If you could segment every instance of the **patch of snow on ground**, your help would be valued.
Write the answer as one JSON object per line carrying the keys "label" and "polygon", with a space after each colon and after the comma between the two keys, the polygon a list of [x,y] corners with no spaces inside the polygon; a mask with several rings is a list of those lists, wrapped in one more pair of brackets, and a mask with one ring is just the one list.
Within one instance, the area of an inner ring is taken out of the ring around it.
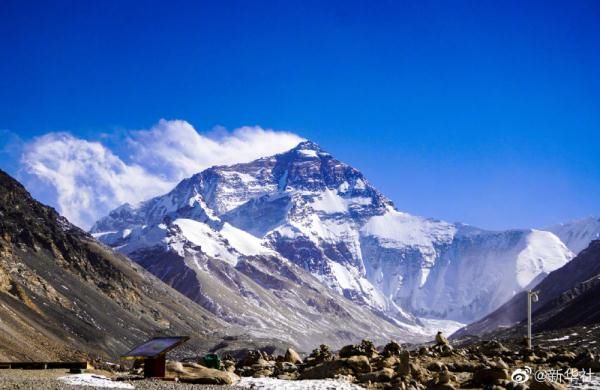
{"label": "patch of snow on ground", "polygon": [[569,386],[570,389],[583,389],[587,390],[598,389],[600,388],[600,376],[592,375],[590,379],[586,378],[586,380],[582,383],[570,383]]}
{"label": "patch of snow on ground", "polygon": [[256,181],[256,178],[248,174],[242,172],[230,171],[221,171],[220,173],[227,178],[236,177],[243,183],[247,185]]}
{"label": "patch of snow on ground", "polygon": [[217,233],[208,225],[194,220],[181,218],[174,221],[174,224],[180,227],[185,238],[195,244],[200,246],[202,251],[208,255],[225,261],[233,265],[237,264],[237,256],[229,251]]}
{"label": "patch of snow on ground", "polygon": [[118,231],[104,231],[106,232],[93,233],[91,234],[94,238],[99,239],[104,236],[106,235],[118,233]]}
{"label": "patch of snow on ground", "polygon": [[267,253],[268,249],[262,245],[262,240],[244,231],[233,226],[225,222],[220,232],[223,237],[227,239],[230,245],[243,254],[250,255],[255,255]]}
{"label": "patch of snow on ground", "polygon": [[318,156],[316,151],[315,150],[303,149],[298,150],[298,151],[302,156],[312,158],[317,158]]}
{"label": "patch of snow on ground", "polygon": [[349,199],[348,198],[347,202],[350,206],[354,205],[358,205],[365,206],[372,204],[372,198],[368,197],[353,197]]}
{"label": "patch of snow on ground", "polygon": [[312,203],[312,207],[314,210],[323,212],[328,214],[339,213],[344,213],[348,212],[348,208],[354,206],[366,206],[372,204],[372,198],[368,197],[360,197],[360,196],[348,198],[344,198],[339,195],[339,192],[344,192],[344,190],[336,190],[326,189],[317,197],[316,197]]}
{"label": "patch of snow on ground", "polygon": [[329,264],[331,270],[339,285],[343,289],[358,289],[359,287],[356,281],[356,275],[352,275],[348,269],[342,265],[334,261],[330,261]]}
{"label": "patch of snow on ground", "polygon": [[385,298],[380,291],[379,291],[372,285],[370,281],[363,277],[360,277],[357,281],[359,284],[362,292],[367,295],[365,298],[368,298],[368,302],[375,307],[381,310],[386,307],[386,302]]}
{"label": "patch of snow on ground", "polygon": [[134,389],[134,386],[130,384],[121,382],[116,382],[104,376],[92,374],[77,374],[73,375],[70,375],[57,378],[60,381],[66,384],[76,386],[86,386],[106,388],[131,389]]}
{"label": "patch of snow on ground", "polygon": [[429,268],[423,268],[421,271],[421,278],[419,286],[421,288],[424,286],[427,281],[428,278],[431,271],[431,269]]}
{"label": "patch of snow on ground", "polygon": [[345,201],[337,193],[337,191],[328,189],[323,191],[321,195],[313,201],[312,205],[313,209],[318,211],[322,211],[326,213],[342,213],[347,212],[347,205]]}
{"label": "patch of snow on ground", "polygon": [[366,186],[365,182],[361,179],[357,179],[355,184],[354,187],[356,189],[363,190],[367,187]]}
{"label": "patch of snow on ground", "polygon": [[553,339],[549,339],[546,341],[553,341],[551,342],[556,341],[562,341],[567,340],[571,337],[568,335],[565,336]]}
{"label": "patch of snow on ground", "polygon": [[368,280],[361,276],[356,268],[352,267],[348,268],[334,261],[330,261],[329,264],[333,275],[337,281],[338,286],[344,289],[356,290],[362,292],[369,303],[373,306],[381,310],[387,305],[385,299]]}
{"label": "patch of snow on ground", "polygon": [[360,390],[364,389],[363,387],[340,380],[327,379],[325,380],[283,380],[271,378],[257,378],[243,377],[237,386],[245,389],[270,390]]}

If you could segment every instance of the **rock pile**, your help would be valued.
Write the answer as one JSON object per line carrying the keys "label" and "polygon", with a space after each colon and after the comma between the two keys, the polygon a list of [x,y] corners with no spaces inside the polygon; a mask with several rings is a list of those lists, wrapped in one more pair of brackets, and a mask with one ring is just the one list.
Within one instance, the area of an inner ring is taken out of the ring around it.
{"label": "rock pile", "polygon": [[[596,350],[581,350],[576,353],[563,346],[539,346],[529,349],[520,343],[504,344],[497,340],[473,342],[467,345],[454,347],[443,337],[436,337],[436,343],[406,348],[393,341],[379,348],[367,339],[356,345],[348,345],[335,352],[326,345],[321,345],[304,358],[290,347],[284,355],[274,356],[263,351],[253,350],[237,361],[230,357],[224,357],[222,361],[222,371],[208,369],[194,363],[170,363],[169,370],[186,382],[201,383],[236,383],[238,375],[258,378],[276,378],[286,380],[342,379],[370,389],[427,390],[449,390],[461,388],[505,389],[522,390],[561,390],[567,388],[566,383],[552,382],[548,380],[533,380],[533,373],[538,370],[562,368],[600,369],[600,360]],[[532,379],[522,382],[512,377],[516,369],[529,368]]]}

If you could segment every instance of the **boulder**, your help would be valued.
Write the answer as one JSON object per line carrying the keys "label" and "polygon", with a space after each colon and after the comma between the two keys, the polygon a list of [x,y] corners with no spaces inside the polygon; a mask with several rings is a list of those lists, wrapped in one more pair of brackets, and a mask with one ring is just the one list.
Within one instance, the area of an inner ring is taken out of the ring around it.
{"label": "boulder", "polygon": [[522,383],[508,382],[508,384],[504,387],[509,390],[529,390],[529,388],[527,385],[527,384]]}
{"label": "boulder", "polygon": [[397,373],[400,375],[409,375],[411,372],[410,359],[410,355],[408,351],[402,351],[399,356],[399,363],[397,366]]}
{"label": "boulder", "polygon": [[472,382],[477,385],[492,385],[497,383],[502,380],[506,380],[510,379],[510,376],[508,370],[501,368],[494,367],[490,368],[487,368],[476,371],[473,376]]}
{"label": "boulder", "polygon": [[299,374],[296,372],[294,373],[288,373],[282,374],[277,376],[277,379],[284,380],[288,380],[293,381],[291,380],[296,380],[299,378]]}
{"label": "boulder", "polygon": [[381,360],[379,363],[380,368],[391,368],[395,367],[399,362],[400,364],[400,360],[398,357],[394,356],[390,356]]}
{"label": "boulder", "polygon": [[235,361],[231,360],[222,360],[221,364],[223,368],[227,371],[231,372],[235,372],[236,367],[235,366]]}
{"label": "boulder", "polygon": [[259,358],[257,362],[251,366],[252,376],[256,378],[265,377],[269,377],[273,375],[275,370],[275,361],[268,361],[263,358]]}
{"label": "boulder", "polygon": [[346,364],[345,360],[331,360],[329,361],[325,361],[313,366],[306,369],[300,374],[300,379],[320,379],[333,378],[337,375],[351,375],[352,371]]}
{"label": "boulder", "polygon": [[274,370],[271,368],[260,368],[262,369],[253,370],[252,375],[252,377],[257,378],[263,378],[270,377],[274,375]]}
{"label": "boulder", "polygon": [[496,340],[485,341],[481,346],[480,349],[483,354],[487,356],[491,356],[495,357],[509,351],[510,350],[503,345],[503,344]]}
{"label": "boulder", "polygon": [[435,348],[438,353],[440,353],[441,356],[447,357],[452,355],[453,353],[453,348],[452,346],[448,344],[443,344],[445,345],[440,345],[436,347]]}
{"label": "boulder", "polygon": [[371,366],[369,360],[366,356],[358,355],[356,356],[352,356],[346,360],[346,364],[357,374],[371,372]]}
{"label": "boulder", "polygon": [[339,352],[339,356],[343,358],[347,358],[352,356],[363,355],[369,358],[377,357],[378,353],[373,343],[367,340],[363,340],[360,344],[354,345],[348,345],[343,347]]}
{"label": "boulder", "polygon": [[276,371],[278,374],[287,373],[297,372],[298,371],[298,367],[294,364],[286,361],[287,362],[277,362],[275,366],[276,367]]}
{"label": "boulder", "polygon": [[[408,372],[417,382],[426,383],[430,378],[431,380],[429,371],[417,364],[410,361],[409,366]],[[403,374],[399,371],[397,372],[401,375],[405,375],[407,374]]]}
{"label": "boulder", "polygon": [[438,373],[437,379],[437,383],[440,384],[445,384],[451,382],[449,381],[457,379],[452,375],[451,375],[447,368],[447,367],[444,366],[442,370]]}
{"label": "boulder", "polygon": [[443,345],[449,345],[449,342],[447,338],[443,335],[441,331],[439,331],[436,335],[435,339],[436,343],[436,345],[440,346]]}
{"label": "boulder", "polygon": [[452,384],[446,383],[442,383],[444,384],[432,382],[428,384],[426,389],[429,390],[454,390],[456,389]]}
{"label": "boulder", "polygon": [[296,351],[291,348],[288,348],[286,352],[284,357],[285,361],[294,364],[302,364],[303,362],[300,356]]}
{"label": "boulder", "polygon": [[378,383],[379,382],[387,382],[391,381],[394,376],[394,370],[387,368],[383,368],[383,369],[376,371],[359,375],[358,378],[361,383],[372,382]]}
{"label": "boulder", "polygon": [[259,351],[253,350],[249,350],[246,354],[244,358],[239,362],[239,366],[251,366],[256,363],[259,359],[263,359],[264,360],[262,355]]}
{"label": "boulder", "polygon": [[179,375],[179,381],[183,383],[202,384],[225,385],[230,385],[235,384],[241,379],[235,374],[228,371],[223,371],[204,367],[200,368],[194,368],[190,367],[185,369],[189,372],[187,374]]}
{"label": "boulder", "polygon": [[190,368],[194,369],[199,368],[205,368],[207,367],[199,363],[193,362],[183,362],[182,364],[184,368]]}
{"label": "boulder", "polygon": [[575,361],[577,357],[578,356],[574,353],[569,351],[565,351],[552,357],[551,362],[560,362],[571,363]]}
{"label": "boulder", "polygon": [[534,354],[530,354],[526,356],[523,359],[524,362],[533,363],[539,362],[540,358]]}
{"label": "boulder", "polygon": [[321,363],[321,362],[330,361],[334,359],[334,355],[331,353],[330,349],[327,345],[323,344],[318,348],[314,349],[306,360],[307,365],[313,365]]}
{"label": "boulder", "polygon": [[399,356],[402,349],[400,345],[397,343],[393,341],[391,341],[391,342],[385,345],[383,350],[383,354],[385,357],[398,356]]}
{"label": "boulder", "polygon": [[446,367],[444,364],[438,361],[433,361],[435,362],[431,362],[427,367],[428,370],[434,372],[439,372],[443,371]]}
{"label": "boulder", "polygon": [[465,361],[461,362],[455,362],[451,364],[447,365],[450,371],[459,372],[468,372],[472,373],[482,368],[477,364],[468,361]]}
{"label": "boulder", "polygon": [[497,368],[499,368],[509,370],[510,368],[506,362],[505,362],[500,358],[499,358],[494,362],[494,366]]}
{"label": "boulder", "polygon": [[274,365],[273,363],[262,358],[259,358],[253,365],[252,363],[252,367],[260,367],[258,368],[267,367],[271,367]]}
{"label": "boulder", "polygon": [[573,366],[577,368],[590,370],[596,371],[600,370],[600,356],[596,355],[590,351],[586,351],[581,353],[574,359]]}
{"label": "boulder", "polygon": [[183,366],[184,365],[180,362],[176,361],[167,361],[166,364],[166,369],[167,373],[172,374],[170,375],[176,376],[176,374],[187,374],[187,372]]}

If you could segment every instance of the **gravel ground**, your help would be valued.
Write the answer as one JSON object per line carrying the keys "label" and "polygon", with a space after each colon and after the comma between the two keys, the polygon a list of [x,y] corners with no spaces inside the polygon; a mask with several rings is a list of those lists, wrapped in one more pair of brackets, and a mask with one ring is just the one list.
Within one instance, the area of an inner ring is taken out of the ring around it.
{"label": "gravel ground", "polygon": [[[208,390],[212,389],[227,390],[240,390],[244,389],[265,390],[283,389],[296,390],[325,390],[338,389],[353,390],[360,389],[360,386],[329,380],[301,381],[285,381],[269,378],[258,379],[244,378],[241,386],[234,386],[196,385],[161,381],[141,380],[126,382],[131,384],[138,390]],[[100,390],[104,388],[87,386],[69,385],[57,380],[58,377],[69,375],[66,370],[11,370],[1,369],[0,374],[0,390]],[[110,373],[98,370],[87,370],[85,372],[109,377]]]}
{"label": "gravel ground", "polygon": [[[0,389],[5,390],[88,390],[98,390],[103,388],[84,386],[74,386],[65,384],[57,380],[58,377],[69,375],[68,371],[60,369],[56,370],[16,370],[2,369],[0,372]],[[195,385],[160,381],[139,380],[130,382],[136,389],[161,390],[169,390],[174,389],[181,390],[238,389],[240,387],[228,386]],[[110,376],[110,373],[101,371],[86,370],[85,373],[94,373],[99,375]]]}

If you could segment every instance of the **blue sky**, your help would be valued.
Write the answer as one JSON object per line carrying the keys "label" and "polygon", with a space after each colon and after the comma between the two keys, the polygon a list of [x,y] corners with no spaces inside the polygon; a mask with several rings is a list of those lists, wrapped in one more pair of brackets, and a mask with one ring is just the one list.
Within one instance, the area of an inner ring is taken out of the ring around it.
{"label": "blue sky", "polygon": [[[265,1],[208,2],[60,1],[50,2],[4,1],[0,2],[0,167],[17,176],[22,175],[21,152],[37,137],[63,130],[79,140],[100,141],[126,162],[130,153],[124,141],[132,129],[151,129],[161,118],[186,120],[203,134],[220,125],[232,130],[246,125],[288,131],[315,141],[339,158],[358,168],[403,211],[490,228],[531,227],[600,214],[600,7],[598,1],[381,1],[377,2]],[[43,198],[48,187],[26,180],[33,193]]]}

